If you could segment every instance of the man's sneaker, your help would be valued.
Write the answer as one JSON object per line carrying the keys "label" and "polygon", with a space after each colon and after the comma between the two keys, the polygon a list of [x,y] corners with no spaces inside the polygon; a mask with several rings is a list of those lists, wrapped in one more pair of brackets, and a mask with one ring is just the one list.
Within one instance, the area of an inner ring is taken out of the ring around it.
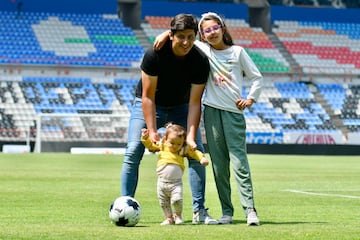
{"label": "man's sneaker", "polygon": [[231,224],[232,222],[232,217],[227,215],[223,215],[219,220],[218,218],[218,223],[221,224]]}
{"label": "man's sneaker", "polygon": [[214,219],[209,215],[207,211],[209,209],[201,209],[197,212],[194,212],[193,214],[193,218],[192,223],[194,224],[198,224],[202,223],[207,225],[211,225],[218,224],[218,221]]}
{"label": "man's sneaker", "polygon": [[253,209],[251,209],[247,217],[247,225],[250,226],[259,226],[260,224],[260,222],[257,216],[257,214],[255,210]]}

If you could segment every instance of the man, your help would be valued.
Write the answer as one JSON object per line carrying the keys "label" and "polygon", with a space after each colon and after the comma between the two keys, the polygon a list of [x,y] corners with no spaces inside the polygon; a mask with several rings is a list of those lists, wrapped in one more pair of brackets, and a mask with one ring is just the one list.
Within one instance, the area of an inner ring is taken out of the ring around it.
{"label": "man", "polygon": [[[192,147],[204,151],[198,126],[200,121],[201,113],[201,99],[210,69],[208,59],[194,44],[198,30],[196,17],[188,14],[180,14],[171,19],[169,39],[161,50],[157,51],[150,49],[145,53],[141,66],[141,80],[138,84],[131,113],[128,131],[128,142],[121,174],[121,195],[134,197],[138,181],[138,175],[139,165],[144,153],[144,147],[140,140],[141,136],[141,129],[145,128],[149,129],[149,138],[155,142],[161,140],[156,130],[169,122],[181,125],[187,129],[187,143]],[[195,160],[189,160],[189,181],[191,189],[193,202],[193,224],[203,223],[208,224],[217,224],[217,221],[211,218],[204,207],[205,197],[205,180],[206,176],[205,167]]]}

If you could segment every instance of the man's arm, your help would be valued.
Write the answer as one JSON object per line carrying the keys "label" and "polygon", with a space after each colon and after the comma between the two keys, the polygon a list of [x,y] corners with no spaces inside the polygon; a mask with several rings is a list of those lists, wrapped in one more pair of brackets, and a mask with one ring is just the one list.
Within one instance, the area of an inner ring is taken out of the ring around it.
{"label": "man's arm", "polygon": [[192,149],[194,149],[197,147],[195,142],[197,129],[198,129],[201,116],[201,102],[202,96],[205,86],[205,84],[192,84],[191,88],[189,104],[189,111],[187,119],[187,131],[188,133],[187,138],[187,142]]}
{"label": "man's arm", "polygon": [[157,141],[161,140],[160,139],[157,133],[156,113],[155,96],[156,89],[158,77],[156,76],[151,76],[147,74],[142,71],[141,75],[142,79],[142,108],[147,128],[149,131],[149,137],[153,142]]}

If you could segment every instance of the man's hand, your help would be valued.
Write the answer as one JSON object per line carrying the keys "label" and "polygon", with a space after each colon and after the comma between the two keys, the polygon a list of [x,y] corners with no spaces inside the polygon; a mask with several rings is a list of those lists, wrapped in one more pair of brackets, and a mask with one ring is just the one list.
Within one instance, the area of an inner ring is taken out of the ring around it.
{"label": "man's hand", "polygon": [[200,161],[200,164],[204,166],[208,166],[209,163],[208,158],[207,160],[204,156]]}
{"label": "man's hand", "polygon": [[187,141],[187,144],[190,148],[192,150],[196,150],[197,149],[197,145],[195,141],[194,140],[194,139],[187,138],[186,143]]}
{"label": "man's hand", "polygon": [[152,142],[156,143],[160,141],[160,137],[158,133],[155,131],[156,132],[152,131],[149,131],[149,137]]}
{"label": "man's hand", "polygon": [[[160,138],[156,132],[153,132],[148,129],[142,129],[142,139],[147,141],[151,141],[154,145],[158,145],[159,143]],[[154,147],[149,147],[148,145],[148,151],[154,153],[159,151],[159,149]]]}

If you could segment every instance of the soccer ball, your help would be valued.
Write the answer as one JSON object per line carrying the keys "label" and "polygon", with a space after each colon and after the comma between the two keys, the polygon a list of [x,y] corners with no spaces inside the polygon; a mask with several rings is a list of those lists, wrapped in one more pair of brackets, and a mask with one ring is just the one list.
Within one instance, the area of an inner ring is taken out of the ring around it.
{"label": "soccer ball", "polygon": [[141,207],[138,201],[135,199],[131,197],[127,196],[123,196],[115,199],[115,200],[111,205],[109,211],[109,216],[111,220],[115,225],[120,226],[132,227],[136,225],[139,221],[141,216]]}

